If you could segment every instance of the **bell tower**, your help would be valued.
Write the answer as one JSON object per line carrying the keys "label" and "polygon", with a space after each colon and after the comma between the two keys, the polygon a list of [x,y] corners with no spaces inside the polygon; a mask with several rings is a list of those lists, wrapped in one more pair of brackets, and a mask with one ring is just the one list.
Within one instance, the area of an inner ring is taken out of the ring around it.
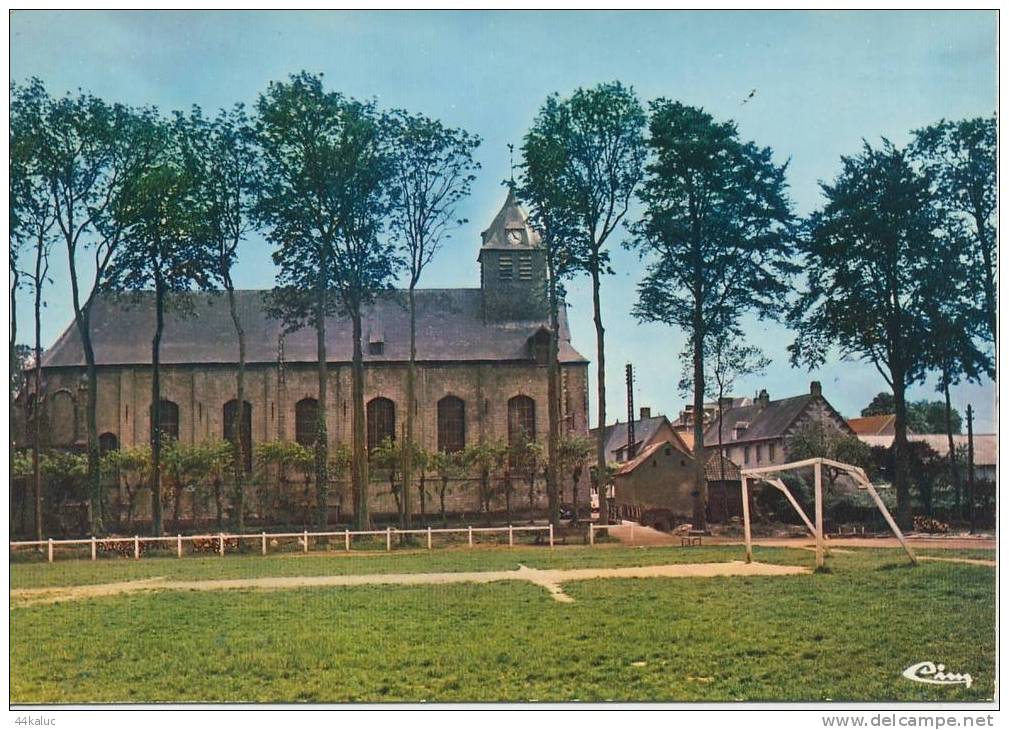
{"label": "bell tower", "polygon": [[478,258],[481,268],[481,284],[484,320],[488,322],[523,321],[544,321],[548,315],[546,296],[546,264],[539,234],[529,225],[527,216],[518,204],[513,192],[510,188],[504,204],[490,225],[482,234],[482,244]]}

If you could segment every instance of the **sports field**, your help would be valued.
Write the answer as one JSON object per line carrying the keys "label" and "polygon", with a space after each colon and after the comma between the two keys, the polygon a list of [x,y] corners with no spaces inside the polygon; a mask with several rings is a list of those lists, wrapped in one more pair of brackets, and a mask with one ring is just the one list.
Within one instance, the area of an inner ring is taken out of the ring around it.
{"label": "sports field", "polygon": [[[807,569],[793,574],[702,577],[590,577],[578,570],[665,566],[668,574],[682,575],[690,564],[725,564],[742,559],[740,547],[642,548],[590,547],[457,549],[394,553],[120,559],[11,564],[11,703],[165,702],[301,702],[883,700],[965,701],[993,697],[995,644],[995,570],[988,565],[928,561],[913,569],[898,549],[835,550],[826,573],[812,573],[813,553],[798,549],[756,547],[755,560],[781,572],[786,565]],[[902,678],[904,668],[926,660],[972,675],[973,685],[930,686]],[[461,573],[520,570],[555,577],[568,600],[562,601],[536,581],[493,577],[493,582],[457,582]],[[378,576],[399,575],[400,584],[299,585],[332,576]],[[993,551],[946,551],[944,557],[994,558]],[[410,575],[449,574],[443,581],[412,584]],[[209,586],[206,581],[238,580],[238,584]],[[107,587],[137,581],[126,591]]]}

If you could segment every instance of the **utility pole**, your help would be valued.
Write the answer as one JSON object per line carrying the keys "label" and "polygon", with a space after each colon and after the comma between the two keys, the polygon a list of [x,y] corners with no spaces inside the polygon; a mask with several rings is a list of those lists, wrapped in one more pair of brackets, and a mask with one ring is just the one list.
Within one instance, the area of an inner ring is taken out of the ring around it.
{"label": "utility pole", "polygon": [[970,527],[970,533],[974,534],[976,528],[975,501],[975,476],[974,465],[973,422],[973,412],[972,407],[969,403],[966,410],[967,416],[968,442],[968,515]]}
{"label": "utility pole", "polygon": [[628,440],[627,447],[627,460],[630,461],[636,456],[636,447],[635,420],[633,396],[633,364],[627,363],[625,367],[626,373],[628,418],[627,433]]}

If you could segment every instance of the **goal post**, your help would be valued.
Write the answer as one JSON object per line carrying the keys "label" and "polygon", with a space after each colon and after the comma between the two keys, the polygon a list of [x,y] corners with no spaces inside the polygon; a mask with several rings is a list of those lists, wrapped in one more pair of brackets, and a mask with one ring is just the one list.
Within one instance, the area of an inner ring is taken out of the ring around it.
{"label": "goal post", "polygon": [[[864,470],[856,466],[819,457],[777,465],[741,469],[741,484],[746,562],[752,562],[752,543],[749,506],[748,502],[749,482],[765,482],[782,492],[816,540],[816,568],[823,568],[826,538],[823,527],[823,498],[822,467],[827,466],[846,473],[855,481],[858,487],[867,491],[893,533],[905,551],[912,565],[917,565],[918,561],[910,546]],[[779,476],[783,472],[801,469],[814,467],[814,521],[811,520]]]}

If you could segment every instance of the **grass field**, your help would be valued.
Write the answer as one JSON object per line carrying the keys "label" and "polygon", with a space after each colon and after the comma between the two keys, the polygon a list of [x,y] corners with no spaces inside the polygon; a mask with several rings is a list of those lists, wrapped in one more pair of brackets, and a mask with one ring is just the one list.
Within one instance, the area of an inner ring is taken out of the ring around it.
{"label": "grass field", "polygon": [[[872,549],[832,555],[827,573],[780,577],[587,580],[564,584],[574,603],[555,603],[540,586],[512,581],[481,585],[339,587],[274,591],[154,592],[11,609],[11,702],[302,702],[487,701],[986,700],[994,693],[995,574],[991,567],[933,562],[910,568],[898,550]],[[89,584],[155,577],[187,579],[395,572],[439,572],[512,569],[519,563],[535,568],[610,567],[740,559],[740,547],[634,549],[611,546],[457,550],[369,555],[328,555],[84,561],[11,565],[12,588]],[[927,659],[973,675],[974,686],[927,686],[900,677],[905,667]],[[756,548],[757,561],[812,566],[813,554],[804,550]]]}

